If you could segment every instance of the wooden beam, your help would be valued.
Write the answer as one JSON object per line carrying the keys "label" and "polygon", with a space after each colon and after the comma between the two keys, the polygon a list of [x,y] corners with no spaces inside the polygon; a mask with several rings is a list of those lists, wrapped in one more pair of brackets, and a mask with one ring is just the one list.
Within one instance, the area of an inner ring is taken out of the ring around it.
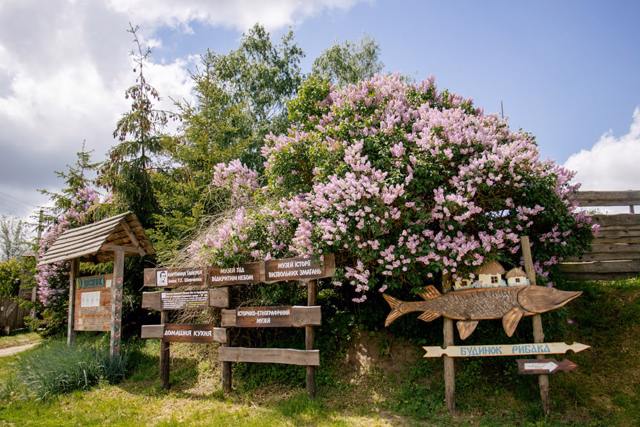
{"label": "wooden beam", "polygon": [[245,327],[249,328],[268,327],[301,327],[321,324],[321,306],[266,306],[264,307],[240,307],[234,310],[222,310],[221,326],[226,327]]}
{"label": "wooden beam", "polygon": [[609,215],[605,214],[596,214],[591,216],[594,222],[598,224],[602,227],[615,226],[640,226],[640,215],[630,213],[626,214],[613,214]]}
{"label": "wooden beam", "polygon": [[71,265],[69,275],[69,296],[68,317],[67,340],[67,345],[72,346],[75,342],[75,332],[74,328],[75,310],[75,293],[76,291],[75,280],[78,273],[79,261],[78,259],[71,260]]}
{"label": "wooden beam", "polygon": [[[535,270],[531,250],[530,242],[528,236],[521,236],[521,247],[525,265],[525,270],[531,286],[536,286],[537,283]],[[538,379],[540,391],[540,396],[542,401],[543,411],[547,416],[550,412],[549,383],[548,375],[539,375]],[[533,325],[533,331],[534,343],[544,343],[544,334],[541,317],[538,313],[532,317]],[[537,358],[541,359],[544,356],[538,355]]]}
{"label": "wooden beam", "polygon": [[581,191],[576,193],[574,199],[579,205],[584,207],[593,206],[621,206],[640,205],[640,191]]}
{"label": "wooden beam", "polygon": [[[306,386],[308,394],[311,398],[315,398],[316,394],[315,367],[313,366],[307,366],[306,371]],[[314,279],[310,281],[306,282],[307,290],[307,305],[312,308],[317,302],[317,283]],[[314,344],[314,327],[310,324],[305,327],[305,350],[313,350]],[[319,317],[317,321],[321,321]]]}
{"label": "wooden beam", "polygon": [[561,263],[559,266],[561,272],[566,273],[600,273],[598,274],[607,273],[640,273],[640,261],[634,260],[626,261],[622,260],[620,261],[608,261],[596,262],[574,263]]}
{"label": "wooden beam", "polygon": [[229,362],[269,363],[285,364],[307,366],[320,366],[319,350],[302,350],[290,349],[268,348],[221,347],[219,349],[219,360]]}
{"label": "wooden beam", "polygon": [[617,253],[605,252],[589,252],[591,253],[586,253],[579,257],[574,257],[568,258],[563,262],[570,263],[590,262],[599,261],[615,261],[636,260],[640,260],[640,252]]}
{"label": "wooden beam", "polygon": [[113,358],[120,355],[121,337],[122,307],[123,288],[124,278],[124,261],[125,253],[121,250],[116,250],[114,253],[114,266],[113,281],[111,289],[112,294],[111,301],[111,322],[110,345],[110,356]]}
{"label": "wooden beam", "polygon": [[143,253],[142,255],[146,254],[146,253],[144,249],[141,245],[134,233],[132,231],[127,222],[125,217],[120,224],[131,241],[134,247],[140,248],[141,249]]}
{"label": "wooden beam", "polygon": [[133,253],[137,254],[141,256],[145,255],[145,251],[139,247],[117,245],[109,243],[104,243],[100,248],[101,251],[122,251],[126,253]]}
{"label": "wooden beam", "polygon": [[[451,415],[455,414],[456,407],[455,402],[455,366],[454,359],[448,356],[443,357],[445,391],[445,403]],[[454,337],[453,320],[445,317],[443,323],[443,347],[446,348],[455,344]],[[449,277],[445,276],[443,279],[443,292],[446,293],[452,291],[452,284]]]}

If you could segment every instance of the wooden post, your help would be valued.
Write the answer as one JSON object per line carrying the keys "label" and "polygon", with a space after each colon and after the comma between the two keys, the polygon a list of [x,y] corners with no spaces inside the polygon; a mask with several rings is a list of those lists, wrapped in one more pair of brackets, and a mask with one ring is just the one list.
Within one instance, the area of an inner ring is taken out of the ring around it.
{"label": "wooden post", "polygon": [[[313,366],[306,366],[306,388],[310,398],[315,398],[316,394],[315,367]],[[316,305],[317,299],[317,280],[306,281],[307,291],[307,305],[312,306]],[[314,345],[314,326],[305,326],[305,350],[312,350]]]}
{"label": "wooden post", "polygon": [[68,320],[67,341],[67,345],[70,346],[74,345],[75,339],[74,321],[75,313],[75,297],[76,291],[75,282],[78,272],[79,259],[72,259],[71,264],[69,275],[69,297]]}
{"label": "wooden post", "polygon": [[[223,393],[232,393],[232,362],[222,361],[221,364],[222,383]],[[230,345],[230,328],[226,328],[225,331],[226,336],[225,337],[224,343],[220,344],[220,347],[225,347]],[[231,293],[231,287],[226,287],[229,291],[229,296]]]}
{"label": "wooden post", "polygon": [[[160,344],[160,375],[163,389],[169,389],[170,385],[170,343],[163,339],[161,339]],[[168,323],[168,311],[162,309],[161,314],[161,324]]]}
{"label": "wooden post", "polygon": [[[220,363],[222,363],[222,385],[224,393],[230,393],[232,390],[232,362],[224,361]],[[226,336],[225,343],[223,343],[219,346],[224,347],[229,346],[230,338],[230,329],[226,328],[225,332]]]}
{"label": "wooden post", "polygon": [[120,249],[114,251],[114,269],[111,293],[111,319],[110,342],[110,354],[111,358],[119,356],[120,352],[121,340],[122,305],[123,289],[124,263],[124,251]]}
{"label": "wooden post", "polygon": [[634,205],[630,205],[629,207],[631,215],[632,214],[636,213],[635,212],[635,210]]}
{"label": "wooden post", "polygon": [[[526,273],[531,285],[536,287],[536,275],[531,250],[530,241],[528,236],[521,236],[521,245],[525,266]],[[538,376],[540,392],[544,414],[549,416],[550,410],[549,387],[549,379],[548,375],[542,374]],[[541,316],[538,314],[533,316],[533,336],[535,344],[544,342],[544,335]],[[537,355],[536,358],[543,359],[545,355]]]}
{"label": "wooden post", "polygon": [[[35,256],[36,265],[38,264],[43,226],[44,216],[43,209],[40,209],[39,213],[39,217],[37,231],[37,246]],[[37,301],[37,293],[38,287],[37,283],[33,285],[32,291],[31,300],[33,304],[32,308],[30,312],[30,316],[33,320],[36,318],[36,307],[35,305]]]}
{"label": "wooden post", "polygon": [[[447,356],[443,356],[444,370],[445,394],[445,400],[447,408],[452,415],[455,413],[455,373],[454,358]],[[454,345],[454,335],[453,320],[445,317],[443,325],[443,347],[445,348],[450,345]],[[443,277],[443,292],[449,292],[451,289],[451,284],[448,277]]]}

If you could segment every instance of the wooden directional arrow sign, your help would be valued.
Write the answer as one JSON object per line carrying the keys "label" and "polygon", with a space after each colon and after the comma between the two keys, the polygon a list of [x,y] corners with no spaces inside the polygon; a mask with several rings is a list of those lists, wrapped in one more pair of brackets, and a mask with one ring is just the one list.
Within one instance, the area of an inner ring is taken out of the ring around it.
{"label": "wooden directional arrow sign", "polygon": [[567,372],[572,371],[577,368],[577,364],[567,359],[558,362],[556,359],[517,359],[519,374],[553,374],[559,371]]}
{"label": "wooden directional arrow sign", "polygon": [[422,347],[426,350],[425,358],[441,357],[445,355],[451,357],[480,357],[503,356],[516,356],[542,354],[563,354],[569,351],[578,353],[591,347],[580,343],[575,343],[571,345],[559,342],[552,343],[536,343],[518,344],[496,345],[449,346],[444,348],[438,346],[428,347]]}

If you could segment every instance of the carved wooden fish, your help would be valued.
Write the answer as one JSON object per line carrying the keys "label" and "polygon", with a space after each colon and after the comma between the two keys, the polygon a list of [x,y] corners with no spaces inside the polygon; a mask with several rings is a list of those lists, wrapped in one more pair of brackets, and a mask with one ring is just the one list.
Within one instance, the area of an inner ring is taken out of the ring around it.
{"label": "carved wooden fish", "polygon": [[433,286],[428,286],[420,295],[425,301],[404,302],[385,294],[384,297],[392,309],[385,322],[385,326],[388,326],[399,317],[410,312],[423,312],[418,318],[427,322],[432,321],[442,316],[456,320],[460,338],[464,340],[474,332],[479,320],[497,319],[502,318],[503,327],[507,336],[512,336],[521,318],[558,309],[582,294],[580,291],[562,291],[552,288],[537,286],[521,286],[486,288],[462,290],[442,294]]}

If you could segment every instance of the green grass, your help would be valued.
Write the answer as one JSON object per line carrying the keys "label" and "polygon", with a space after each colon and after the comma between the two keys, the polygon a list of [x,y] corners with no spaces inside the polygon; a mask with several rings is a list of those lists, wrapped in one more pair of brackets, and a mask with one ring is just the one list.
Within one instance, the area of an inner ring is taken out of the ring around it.
{"label": "green grass", "polygon": [[0,349],[28,344],[35,343],[40,341],[40,337],[37,333],[33,332],[22,332],[20,333],[15,333],[11,335],[0,336]]}
{"label": "green grass", "polygon": [[[563,286],[584,290],[584,295],[561,312],[543,316],[548,341],[562,340],[583,342],[594,347],[584,352],[566,356],[580,366],[576,372],[551,375],[552,415],[546,419],[541,412],[536,377],[518,375],[514,358],[464,359],[456,362],[456,398],[459,414],[451,418],[443,404],[442,360],[422,359],[419,345],[391,337],[388,333],[364,333],[354,340],[353,348],[362,347],[357,353],[361,359],[340,355],[340,362],[322,367],[319,375],[329,379],[319,386],[317,400],[311,400],[305,395],[300,367],[289,367],[290,380],[281,382],[267,381],[261,386],[245,376],[251,371],[239,369],[234,377],[235,391],[226,397],[221,393],[219,372],[214,350],[203,352],[206,347],[182,344],[172,346],[171,391],[161,389],[157,372],[159,344],[148,340],[134,356],[135,369],[126,380],[114,386],[103,382],[88,390],[59,395],[43,402],[22,398],[0,399],[0,424],[34,426],[80,425],[156,425],[271,426],[326,425],[365,426],[388,425],[573,426],[635,426],[640,418],[640,346],[636,337],[640,335],[640,281],[626,281],[604,284],[567,284]],[[18,356],[0,359],[0,381],[7,376]],[[524,320],[518,333],[521,340],[531,338],[531,320]],[[475,339],[488,342],[487,329]],[[493,334],[494,341],[507,340],[502,334]],[[287,370],[278,370],[273,372],[279,380]],[[437,324],[425,326],[437,329]]]}

